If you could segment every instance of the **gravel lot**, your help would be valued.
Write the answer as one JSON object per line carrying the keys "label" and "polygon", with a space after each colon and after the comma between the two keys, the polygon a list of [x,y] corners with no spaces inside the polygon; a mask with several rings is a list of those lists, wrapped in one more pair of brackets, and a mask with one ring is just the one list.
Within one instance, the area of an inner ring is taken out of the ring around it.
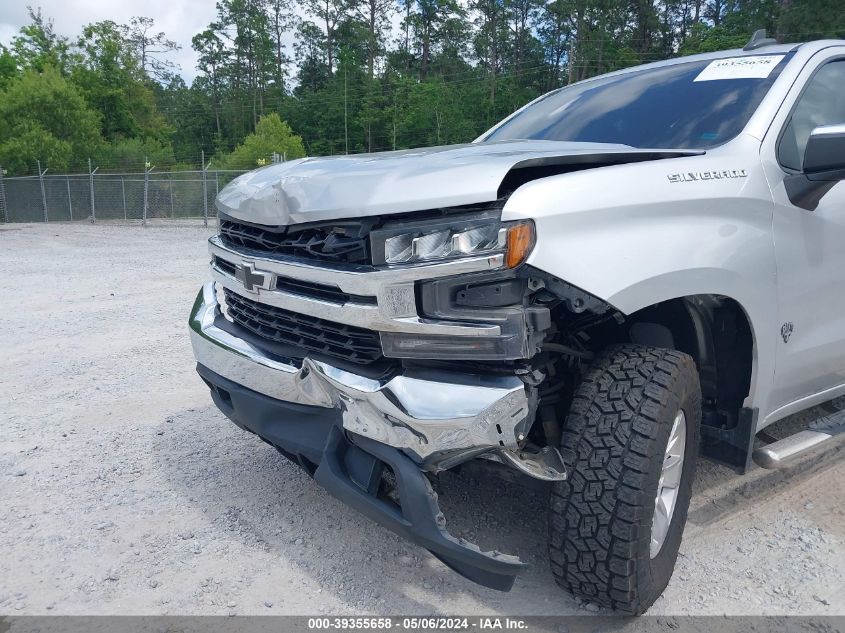
{"label": "gravel lot", "polygon": [[[239,430],[215,409],[204,385],[196,375],[186,329],[187,314],[206,273],[205,230],[197,226],[166,227],[53,225],[0,225],[0,289],[4,311],[0,345],[0,614],[274,614],[361,613],[568,614],[592,611],[555,587],[545,561],[546,520],[544,496],[501,483],[451,475],[442,484],[443,507],[454,534],[519,555],[533,565],[508,594],[487,590],[458,577],[425,552],[378,527],[326,494],[299,470],[258,439]],[[743,478],[709,462],[702,463],[678,566],[670,586],[651,614],[845,614],[845,462],[841,443],[782,472],[755,471]]]}

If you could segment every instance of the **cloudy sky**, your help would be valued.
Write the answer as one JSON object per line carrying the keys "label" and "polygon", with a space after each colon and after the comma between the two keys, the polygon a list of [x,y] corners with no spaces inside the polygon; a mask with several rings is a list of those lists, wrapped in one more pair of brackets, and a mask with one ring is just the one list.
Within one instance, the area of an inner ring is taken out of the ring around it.
{"label": "cloudy sky", "polygon": [[109,2],[100,0],[0,0],[0,43],[7,45],[23,25],[28,24],[27,5],[40,6],[44,15],[54,20],[54,28],[58,33],[74,38],[79,34],[83,25],[107,19],[123,24],[133,16],[139,15],[154,18],[158,30],[164,31],[168,37],[181,45],[182,49],[172,54],[170,59],[180,66],[182,76],[189,82],[195,75],[196,56],[190,45],[191,37],[206,27],[216,16],[215,0],[113,0]]}

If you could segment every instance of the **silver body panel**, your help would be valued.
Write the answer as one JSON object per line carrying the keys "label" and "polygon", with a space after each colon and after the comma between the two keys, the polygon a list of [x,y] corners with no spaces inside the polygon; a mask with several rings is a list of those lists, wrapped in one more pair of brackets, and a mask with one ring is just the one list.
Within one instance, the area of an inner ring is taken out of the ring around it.
{"label": "silver body panel", "polygon": [[[759,409],[758,430],[789,414],[845,392],[845,183],[836,184],[814,214],[792,206],[783,188],[784,170],[776,163],[774,149],[784,121],[809,74],[824,61],[845,54],[843,42],[827,41],[767,48],[750,52],[730,51],[687,58],[682,61],[797,50],[740,135],[728,143],[701,153],[639,150],[619,146],[531,141],[484,143],[350,157],[306,159],[260,169],[235,180],[219,194],[218,208],[232,217],[260,224],[294,224],[319,220],[392,214],[494,201],[508,171],[531,164],[589,161],[600,155],[625,163],[542,178],[520,186],[505,202],[502,220],[530,219],[536,224],[537,242],[527,262],[603,300],[627,315],[665,300],[698,294],[718,294],[735,299],[749,317],[754,341],[751,387],[744,406]],[[347,292],[378,297],[377,306],[328,307],[261,287],[250,296],[232,276],[215,269],[214,278],[234,291],[277,306],[382,331],[419,331],[446,326],[457,331],[496,330],[471,324],[425,324],[412,308],[413,281],[389,270],[361,275],[273,262],[229,252],[212,239],[211,252],[241,266],[246,260],[273,274],[331,284]],[[203,325],[191,333],[197,354],[223,368],[220,373],[253,389],[281,399],[316,398],[320,406],[342,406],[379,422],[387,415],[386,391],[314,365],[314,389],[301,386],[301,368],[280,367],[243,349],[228,352],[225,335],[209,346],[209,329]],[[351,413],[343,425],[391,445],[409,447],[381,422],[364,432]],[[468,412],[477,419],[499,409],[483,397]],[[671,178],[678,174],[728,172],[735,175],[686,181]],[[782,323],[794,322],[795,332],[787,345],[780,336]],[[431,265],[415,269],[422,279],[440,275]],[[417,424],[416,412],[408,400],[404,424]],[[502,263],[482,258],[465,265],[494,268]],[[519,405],[505,386],[508,412]],[[435,417],[442,422],[447,412],[441,409]]]}
{"label": "silver body panel", "polygon": [[[845,56],[845,42],[821,41],[799,47],[739,137],[700,156],[615,166],[545,178],[524,185],[507,200],[502,219],[532,218],[537,226],[537,244],[527,263],[553,274],[609,302],[626,314],[660,302],[693,294],[721,294],[737,301],[750,319],[754,341],[751,390],[743,405],[759,409],[757,431],[790,414],[845,393],[845,182],[833,187],[814,213],[795,207],[787,199],[783,183],[786,173],[777,163],[774,150],[783,126],[808,77],[825,61]],[[697,182],[670,182],[669,174],[696,172],[744,170],[746,177],[702,180]],[[794,333],[786,344],[780,330],[786,321],[794,324]],[[685,59],[726,57],[748,53],[731,51]],[[755,50],[769,54],[794,49],[795,45]]]}
{"label": "silver body panel", "polygon": [[[745,310],[756,338],[751,390],[745,406],[765,408],[771,393],[778,334],[776,264],[772,236],[772,195],[760,166],[759,141],[745,135],[702,156],[619,166],[560,175],[528,183],[516,191],[507,202],[502,215],[505,220],[532,217],[537,228],[537,243],[527,263],[552,274],[608,302],[626,315],[660,302],[696,294],[719,294],[735,299]],[[741,169],[746,177],[692,182],[669,182],[671,174]]]}
{"label": "silver body panel", "polygon": [[267,225],[284,225],[332,219],[393,214],[496,201],[502,180],[514,167],[594,159],[598,155],[607,155],[613,161],[652,155],[668,150],[641,150],[619,145],[541,141],[512,141],[498,143],[458,145],[371,154],[302,159],[265,167],[238,177],[219,193],[216,203],[219,210],[234,218]]}
{"label": "silver body panel", "polygon": [[845,393],[845,183],[840,182],[827,192],[812,212],[794,206],[788,198],[784,184],[785,172],[776,159],[778,139],[795,103],[807,82],[824,62],[845,57],[845,45],[824,47],[803,67],[786,94],[760,147],[762,167],[773,195],[773,240],[777,266],[778,288],[778,323],[791,323],[793,328],[788,344],[781,342],[777,347],[774,376],[768,416],[771,422],[792,412]]}

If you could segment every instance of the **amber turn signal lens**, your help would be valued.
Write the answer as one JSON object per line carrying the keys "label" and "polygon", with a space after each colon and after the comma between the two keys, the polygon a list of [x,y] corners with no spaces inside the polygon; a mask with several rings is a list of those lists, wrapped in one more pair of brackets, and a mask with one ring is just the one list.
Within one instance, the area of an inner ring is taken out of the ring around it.
{"label": "amber turn signal lens", "polygon": [[505,263],[507,268],[514,268],[525,261],[534,245],[534,228],[532,223],[522,223],[509,227],[507,235],[507,251],[505,257]]}

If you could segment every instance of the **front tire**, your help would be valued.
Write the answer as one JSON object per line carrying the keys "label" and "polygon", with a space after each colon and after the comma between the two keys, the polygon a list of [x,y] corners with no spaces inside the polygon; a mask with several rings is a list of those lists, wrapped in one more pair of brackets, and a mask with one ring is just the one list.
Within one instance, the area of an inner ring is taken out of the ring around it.
{"label": "front tire", "polygon": [[576,391],[562,434],[561,449],[571,473],[567,481],[556,484],[552,491],[550,519],[550,559],[555,581],[574,595],[609,608],[635,614],[644,613],[662,593],[672,576],[686,520],[698,450],[701,414],[700,380],[692,357],[674,350],[628,344],[610,347],[596,359]]}

